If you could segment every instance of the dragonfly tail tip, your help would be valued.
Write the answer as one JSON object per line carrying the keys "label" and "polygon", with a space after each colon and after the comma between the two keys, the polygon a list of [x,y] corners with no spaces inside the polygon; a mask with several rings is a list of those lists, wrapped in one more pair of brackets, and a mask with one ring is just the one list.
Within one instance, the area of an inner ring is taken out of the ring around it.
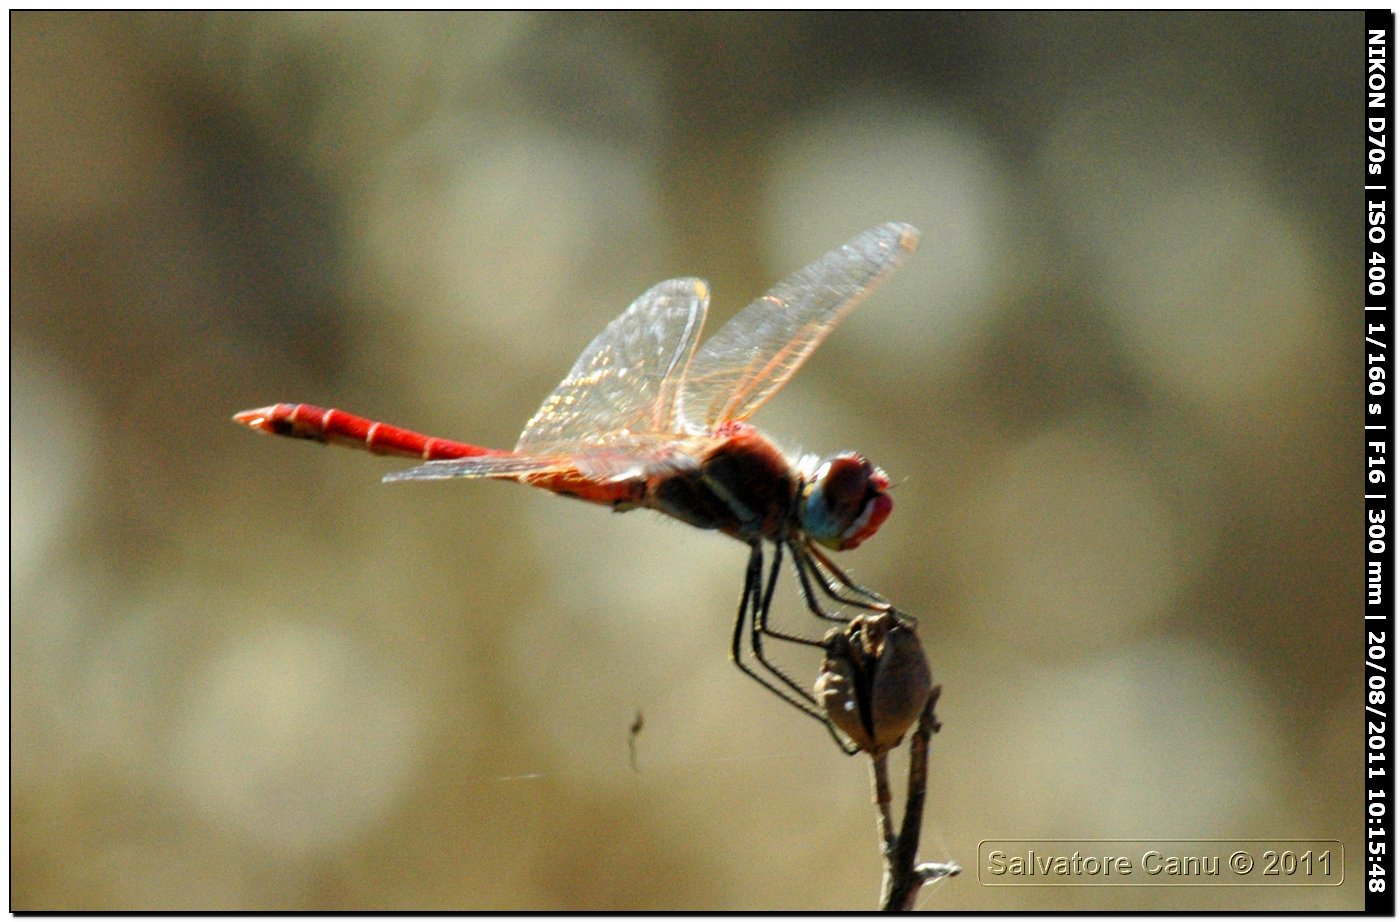
{"label": "dragonfly tail tip", "polygon": [[272,407],[266,407],[258,409],[241,411],[231,417],[232,421],[254,429],[263,429],[271,413]]}

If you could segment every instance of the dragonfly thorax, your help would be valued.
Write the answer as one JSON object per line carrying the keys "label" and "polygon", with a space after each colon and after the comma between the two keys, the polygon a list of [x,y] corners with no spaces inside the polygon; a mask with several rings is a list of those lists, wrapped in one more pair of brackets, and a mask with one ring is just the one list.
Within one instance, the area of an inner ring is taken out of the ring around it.
{"label": "dragonfly thorax", "polygon": [[892,510],[892,500],[888,493],[889,480],[886,474],[859,454],[848,452],[825,459],[804,482],[800,508],[802,530],[812,539],[835,550],[853,549],[876,532]]}

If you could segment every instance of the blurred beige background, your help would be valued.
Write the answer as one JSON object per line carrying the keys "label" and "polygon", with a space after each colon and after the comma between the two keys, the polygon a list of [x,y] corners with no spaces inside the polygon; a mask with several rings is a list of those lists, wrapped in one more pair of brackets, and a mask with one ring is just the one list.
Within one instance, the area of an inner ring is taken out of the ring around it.
{"label": "blurred beige background", "polygon": [[[12,908],[21,909],[820,909],[873,907],[880,879],[866,766],[736,672],[726,654],[746,553],[740,544],[640,513],[621,516],[507,484],[379,484],[395,461],[251,435],[227,421],[233,411],[288,399],[336,406],[438,434],[506,447],[589,339],[651,283],[680,274],[710,279],[716,326],[775,281],[877,222],[907,220],[924,232],[919,254],[839,330],[757,422],[791,451],[863,450],[897,481],[895,516],[844,565],[918,616],[943,688],[922,856],[969,868],[923,894],[926,909],[1341,909],[1361,906],[1361,807],[1358,306],[1361,14],[747,15],[11,15]],[[986,889],[972,869],[983,838],[1339,838],[1347,847],[1347,883],[1328,889]],[[815,632],[789,579],[776,606],[782,624]],[[638,769],[628,766],[628,729],[639,709]]]}

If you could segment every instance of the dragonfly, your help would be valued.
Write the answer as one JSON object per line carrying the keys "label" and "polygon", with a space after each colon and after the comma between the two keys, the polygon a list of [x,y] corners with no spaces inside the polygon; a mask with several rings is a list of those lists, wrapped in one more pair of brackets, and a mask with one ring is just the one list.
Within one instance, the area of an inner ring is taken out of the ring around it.
{"label": "dragonfly", "polygon": [[[823,459],[808,454],[792,459],[747,420],[788,381],[843,319],[915,250],[919,232],[905,223],[887,223],[866,231],[774,286],[701,344],[710,286],[696,277],[665,280],[642,294],[595,338],[526,425],[513,450],[494,449],[427,435],[347,413],[302,403],[281,403],[235,414],[234,421],[260,432],[420,459],[424,464],[384,476],[386,482],[464,478],[514,481],[623,511],[647,508],[702,529],[717,531],[746,543],[749,557],[731,641],[731,658],[744,673],[797,709],[825,724],[841,748],[849,750],[811,692],[792,679],[763,649],[764,638],[817,646],[824,643],[778,629],[768,619],[785,553],[790,557],[808,610],[823,620],[843,622],[839,614],[826,611],[817,592],[838,605],[879,612],[893,610],[888,600],[850,579],[827,553],[854,549],[875,534],[893,510],[888,476],[861,454],[847,450]],[[765,576],[765,542],[774,546]]]}

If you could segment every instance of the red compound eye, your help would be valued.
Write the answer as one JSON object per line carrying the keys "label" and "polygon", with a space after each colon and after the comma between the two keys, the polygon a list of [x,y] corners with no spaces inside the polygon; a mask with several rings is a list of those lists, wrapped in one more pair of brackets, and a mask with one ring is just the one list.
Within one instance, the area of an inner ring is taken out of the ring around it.
{"label": "red compound eye", "polygon": [[809,489],[804,514],[804,530],[818,542],[838,550],[854,548],[875,532],[892,511],[892,500],[886,492],[889,485],[888,477],[862,456],[848,453],[832,457],[819,468]]}

